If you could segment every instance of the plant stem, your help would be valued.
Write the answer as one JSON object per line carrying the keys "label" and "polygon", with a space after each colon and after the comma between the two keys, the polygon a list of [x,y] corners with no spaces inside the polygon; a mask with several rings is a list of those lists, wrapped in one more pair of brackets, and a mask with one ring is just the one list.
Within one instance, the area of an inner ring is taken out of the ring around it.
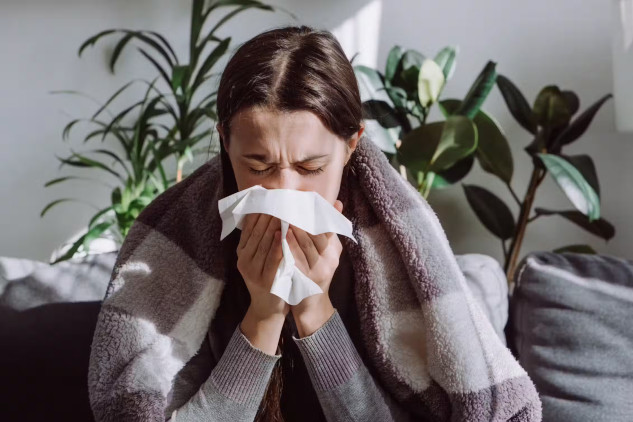
{"label": "plant stem", "polygon": [[509,259],[506,260],[504,267],[509,285],[514,282],[513,278],[519,255],[522,242],[524,237],[530,211],[535,198],[535,194],[539,183],[542,179],[544,170],[535,167],[532,172],[525,198],[521,207],[515,234],[512,240],[509,253]]}
{"label": "plant stem", "polygon": [[510,184],[511,183],[506,183],[507,186],[516,202],[520,208],[522,206],[522,202],[521,202],[513,189]]}

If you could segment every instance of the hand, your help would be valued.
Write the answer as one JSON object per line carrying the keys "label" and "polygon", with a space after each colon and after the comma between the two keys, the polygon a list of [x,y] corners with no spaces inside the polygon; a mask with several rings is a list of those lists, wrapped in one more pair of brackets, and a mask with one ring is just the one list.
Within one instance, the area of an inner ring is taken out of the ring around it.
{"label": "hand", "polygon": [[251,303],[248,311],[259,320],[274,319],[284,319],[290,309],[288,304],[282,299],[270,292],[276,272],[282,260],[281,235],[281,223],[279,219],[267,214],[246,214],[237,253],[238,258],[237,267],[244,279],[251,297]]}
{"label": "hand", "polygon": [[[301,229],[291,225],[287,234],[288,243],[295,260],[295,264],[305,275],[316,283],[325,293],[311,296],[304,299],[298,304],[290,307],[300,336],[303,337],[314,332],[328,320],[334,312],[328,293],[333,276],[339,264],[340,256],[342,252],[342,245],[337,234],[332,232],[313,235]],[[344,206],[340,200],[336,200],[333,206],[341,213]]]}

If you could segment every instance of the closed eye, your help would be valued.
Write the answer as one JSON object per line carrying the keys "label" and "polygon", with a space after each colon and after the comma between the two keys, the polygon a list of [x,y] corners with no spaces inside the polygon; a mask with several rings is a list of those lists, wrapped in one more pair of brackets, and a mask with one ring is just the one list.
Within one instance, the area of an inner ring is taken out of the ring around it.
{"label": "closed eye", "polygon": [[[249,171],[254,174],[261,175],[262,175],[269,172],[274,167],[270,167],[268,168],[263,170],[259,170],[255,169],[249,167]],[[321,167],[313,170],[302,168],[301,169],[309,175],[315,175],[320,173],[324,171],[325,170]]]}

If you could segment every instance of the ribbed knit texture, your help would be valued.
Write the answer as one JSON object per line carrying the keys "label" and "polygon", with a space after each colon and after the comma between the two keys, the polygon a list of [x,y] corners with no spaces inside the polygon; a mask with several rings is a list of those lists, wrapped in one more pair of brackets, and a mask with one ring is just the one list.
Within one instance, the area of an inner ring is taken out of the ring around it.
{"label": "ribbed knit texture", "polygon": [[275,363],[281,358],[281,354],[277,355],[270,355],[253,346],[248,339],[241,331],[238,324],[220,360],[210,375],[210,379],[219,392],[236,402],[252,406],[259,406],[272,372]]}
{"label": "ribbed knit texture", "polygon": [[326,323],[311,335],[301,338],[293,337],[303,357],[314,386],[317,392],[329,390],[345,383],[355,374],[363,363],[351,339],[336,308],[334,313]]}

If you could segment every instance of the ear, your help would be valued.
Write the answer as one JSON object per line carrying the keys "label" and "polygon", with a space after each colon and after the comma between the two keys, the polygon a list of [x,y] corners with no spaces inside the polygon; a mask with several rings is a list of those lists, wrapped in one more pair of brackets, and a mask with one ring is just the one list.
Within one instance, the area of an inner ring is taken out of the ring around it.
{"label": "ear", "polygon": [[349,152],[346,160],[346,164],[347,162],[356,148],[360,139],[365,128],[364,124],[361,124],[361,127],[358,132],[353,135],[350,139],[348,144],[349,146]]}

